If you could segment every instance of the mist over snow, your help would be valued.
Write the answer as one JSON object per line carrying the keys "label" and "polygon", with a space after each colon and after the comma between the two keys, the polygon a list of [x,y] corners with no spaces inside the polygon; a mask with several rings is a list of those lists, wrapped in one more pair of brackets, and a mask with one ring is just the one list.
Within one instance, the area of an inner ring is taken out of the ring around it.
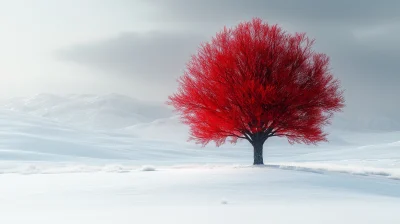
{"label": "mist over snow", "polygon": [[[90,94],[72,94],[66,95],[44,94],[39,94],[31,97],[23,97],[7,99],[0,102],[3,109],[24,113],[53,120],[62,123],[88,129],[125,129],[134,133],[143,134],[147,132],[153,126],[157,126],[162,133],[157,133],[156,138],[165,138],[164,135],[169,138],[174,138],[181,135],[174,132],[174,136],[164,130],[172,127],[180,133],[187,133],[189,129],[180,123],[178,115],[173,112],[171,108],[164,104],[156,102],[150,102],[138,100],[128,96],[119,94],[96,95]],[[332,125],[326,127],[329,132],[339,129],[357,132],[383,132],[400,131],[400,124],[394,120],[383,116],[368,116],[361,114],[356,117],[345,116],[343,113],[337,113],[332,121]],[[142,132],[138,133],[137,128],[142,128]]]}
{"label": "mist over snow", "polygon": [[172,116],[172,112],[164,105],[149,102],[145,102],[126,96],[118,94],[98,95],[92,95],[88,94],[84,95],[73,94],[69,95],[38,94],[32,97],[7,99],[3,103],[3,107],[8,110],[25,113],[49,119],[70,125],[78,126],[82,128],[101,129],[113,129],[122,128],[140,123],[150,122],[160,118],[166,118]]}

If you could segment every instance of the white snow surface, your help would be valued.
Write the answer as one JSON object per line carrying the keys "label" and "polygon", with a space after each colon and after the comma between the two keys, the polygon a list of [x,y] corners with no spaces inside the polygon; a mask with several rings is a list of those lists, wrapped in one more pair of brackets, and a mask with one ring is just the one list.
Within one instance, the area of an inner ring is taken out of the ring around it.
{"label": "white snow surface", "polygon": [[251,223],[272,223],[276,224],[305,223],[310,224],[365,223],[369,224],[382,223],[396,224],[400,222],[398,211],[400,204],[399,181],[361,177],[337,173],[322,175],[317,173],[303,172],[267,168],[239,167],[193,168],[175,169],[170,168],[153,172],[132,171],[124,173],[93,172],[89,173],[39,174],[30,175],[10,174],[0,175],[0,209],[1,213],[0,222],[9,224],[20,223],[94,223],[98,224],[119,223],[123,224],[134,223],[230,223],[234,224]]}
{"label": "white snow surface", "polygon": [[197,223],[372,223],[400,223],[400,216],[397,211],[400,206],[400,131],[362,130],[348,129],[336,126],[330,128],[329,142],[318,146],[290,145],[283,139],[269,139],[265,146],[264,155],[266,166],[252,167],[252,149],[248,143],[240,142],[235,145],[227,144],[219,148],[212,145],[203,148],[186,141],[188,137],[188,128],[179,122],[179,118],[163,105],[146,103],[124,96],[113,94],[103,96],[87,95],[75,95],[59,96],[48,94],[41,94],[34,97],[11,99],[4,102],[0,114],[0,223]]}

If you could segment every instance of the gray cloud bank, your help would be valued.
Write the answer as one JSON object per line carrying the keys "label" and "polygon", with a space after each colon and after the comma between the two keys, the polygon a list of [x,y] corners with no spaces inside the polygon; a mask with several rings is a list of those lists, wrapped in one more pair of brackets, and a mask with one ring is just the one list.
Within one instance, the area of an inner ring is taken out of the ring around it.
{"label": "gray cloud bank", "polygon": [[115,75],[124,75],[153,82],[166,82],[175,81],[174,76],[176,79],[184,68],[185,63],[190,57],[191,53],[195,51],[198,43],[203,40],[197,35],[162,32],[150,32],[145,34],[135,33],[124,33],[112,39],[97,42],[78,45],[57,52],[57,57],[61,59],[78,63],[101,69]]}
{"label": "gray cloud bank", "polygon": [[[326,53],[331,57],[333,72],[342,82],[347,101],[346,114],[353,117],[365,116],[370,117],[378,116],[400,121],[397,115],[400,108],[397,98],[400,94],[400,78],[398,62],[400,58],[400,1],[394,0],[389,1],[355,0],[319,1],[307,0],[303,1],[291,0],[284,1],[278,0],[255,0],[251,1],[229,0],[212,1],[208,0],[196,1],[174,0],[154,0],[149,2],[159,11],[153,15],[153,19],[161,24],[165,23],[174,24],[182,31],[160,32],[151,32],[146,34],[130,33],[124,33],[114,38],[100,42],[77,45],[59,51],[58,56],[63,59],[90,66],[107,71],[111,74],[130,76],[135,79],[145,79],[150,82],[159,81],[163,85],[171,85],[171,92],[175,89],[174,81],[182,72],[190,54],[194,54],[198,45],[202,42],[210,39],[218,27],[221,28],[226,24],[230,26],[253,17],[259,17],[269,22],[284,24],[283,28],[293,32],[306,32],[312,37],[316,39],[316,50]],[[197,35],[203,31],[204,35]]]}

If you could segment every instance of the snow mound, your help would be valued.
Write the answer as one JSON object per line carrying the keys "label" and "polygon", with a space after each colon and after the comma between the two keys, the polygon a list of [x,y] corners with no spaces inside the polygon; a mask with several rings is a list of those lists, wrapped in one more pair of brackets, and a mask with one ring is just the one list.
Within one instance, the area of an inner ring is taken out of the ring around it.
{"label": "snow mound", "polygon": [[156,168],[153,166],[149,165],[145,165],[141,167],[140,170],[141,171],[156,171]]}
{"label": "snow mound", "polygon": [[101,170],[105,172],[118,173],[126,173],[131,171],[132,169],[132,168],[124,166],[118,165],[119,164],[116,164],[112,165],[107,165]]}

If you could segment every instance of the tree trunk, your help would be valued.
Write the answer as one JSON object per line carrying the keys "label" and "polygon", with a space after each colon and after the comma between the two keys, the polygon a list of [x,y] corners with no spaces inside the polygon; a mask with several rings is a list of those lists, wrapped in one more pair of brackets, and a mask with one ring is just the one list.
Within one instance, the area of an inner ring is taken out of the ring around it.
{"label": "tree trunk", "polygon": [[264,165],[263,160],[263,142],[254,142],[253,146],[254,148],[254,161],[253,165]]}

